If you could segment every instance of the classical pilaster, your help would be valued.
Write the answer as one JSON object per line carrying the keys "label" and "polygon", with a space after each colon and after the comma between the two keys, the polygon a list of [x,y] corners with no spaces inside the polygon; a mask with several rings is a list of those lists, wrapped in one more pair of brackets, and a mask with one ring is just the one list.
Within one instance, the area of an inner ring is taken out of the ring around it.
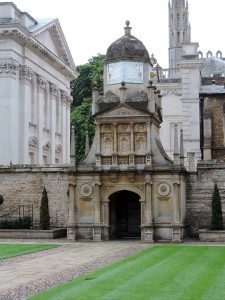
{"label": "classical pilaster", "polygon": [[173,229],[172,236],[173,234],[172,241],[175,242],[181,242],[182,238],[182,226],[180,218],[180,190],[179,192],[180,187],[180,183],[176,182],[173,185],[174,190],[173,197],[173,220],[172,231]]}
{"label": "classical pilaster", "polygon": [[117,166],[118,162],[117,158],[118,154],[118,144],[117,129],[117,123],[114,123],[113,126],[113,148],[112,163],[113,166]]}
{"label": "classical pilaster", "polygon": [[44,110],[43,112],[45,98],[44,94],[45,94],[47,87],[47,82],[45,78],[39,75],[37,79],[38,91],[38,95],[37,99],[38,103],[38,142],[39,140],[38,147],[38,159],[37,157],[38,162],[37,163],[41,165],[42,163],[43,165],[43,136],[44,118]]}
{"label": "classical pilaster", "polygon": [[56,84],[50,83],[49,89],[50,93],[50,141],[51,145],[50,154],[50,162],[51,164],[55,164],[55,147],[56,143],[55,142],[56,124],[56,100],[59,94],[59,89]]}
{"label": "classical pilaster", "polygon": [[94,216],[93,233],[93,240],[96,241],[100,241],[102,240],[101,235],[101,227],[100,210],[101,192],[101,184],[100,182],[96,182],[95,185],[94,206]]}
{"label": "classical pilaster", "polygon": [[101,167],[101,140],[100,125],[99,123],[96,123],[96,166]]}
{"label": "classical pilaster", "polygon": [[117,136],[117,123],[114,123],[113,126],[113,153],[116,154],[118,153],[118,149]]}
{"label": "classical pilaster", "polygon": [[29,163],[29,120],[31,108],[31,102],[30,104],[31,94],[31,81],[32,81],[34,77],[34,73],[32,69],[27,66],[21,66],[19,75],[20,79],[21,91],[21,119],[20,123],[21,129],[21,162],[25,164]]}
{"label": "classical pilaster", "polygon": [[14,164],[20,163],[20,155],[21,151],[20,146],[21,142],[20,139],[21,137],[19,125],[20,123],[20,111],[21,107],[20,98],[20,89],[18,77],[19,75],[19,63],[12,58],[2,57],[0,60],[0,82],[1,106],[0,117],[2,124],[0,131],[0,137],[1,151],[0,164],[7,165],[11,162]]}
{"label": "classical pilaster", "polygon": [[146,165],[151,165],[152,161],[152,154],[151,143],[152,127],[152,122],[148,122],[146,123],[147,131],[147,146],[146,161]]}
{"label": "classical pilaster", "polygon": [[105,199],[107,200],[101,200],[101,218],[103,226],[102,229],[102,238],[105,240],[109,240],[110,231],[109,230],[110,226],[109,221],[109,199]]}
{"label": "classical pilaster", "polygon": [[71,180],[69,183],[69,215],[67,231],[67,239],[75,241],[76,239],[76,230],[75,225],[76,227],[75,212],[75,190],[76,186],[74,181]]}
{"label": "classical pilaster", "polygon": [[134,166],[135,162],[135,158],[134,153],[135,149],[134,140],[134,123],[130,123],[130,127],[131,131],[130,134],[131,146],[131,150],[129,156],[129,164],[130,166]]}
{"label": "classical pilaster", "polygon": [[141,200],[142,210],[144,205],[145,205],[145,213],[146,211],[145,220],[140,222],[143,224],[142,225],[142,240],[145,242],[153,242],[153,235],[152,216],[152,188],[151,175],[145,175],[145,203],[142,201]]}
{"label": "classical pilaster", "polygon": [[70,142],[70,114],[71,96],[65,91],[61,91],[61,98],[63,103],[62,112],[63,117],[62,122],[62,128],[66,129],[65,130],[65,134],[62,135],[62,139],[63,139],[62,143],[63,151],[63,162],[65,163],[69,163],[70,161],[70,146],[69,148]]}

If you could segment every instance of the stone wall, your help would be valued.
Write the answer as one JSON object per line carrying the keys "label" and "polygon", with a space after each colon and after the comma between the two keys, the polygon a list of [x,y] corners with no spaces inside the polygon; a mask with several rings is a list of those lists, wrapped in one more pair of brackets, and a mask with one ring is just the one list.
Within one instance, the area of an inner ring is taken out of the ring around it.
{"label": "stone wall", "polygon": [[[13,166],[9,168],[0,168],[0,194],[4,197],[5,201],[0,207],[0,220],[3,219],[3,216],[9,214],[5,218],[12,217],[18,217],[19,213],[19,205],[25,205],[25,215],[28,215],[28,205],[33,205],[34,226],[38,228],[39,220],[40,205],[43,187],[46,187],[49,203],[50,223],[52,227],[66,227],[68,222],[68,181],[67,168],[45,167],[25,167]],[[21,210],[21,215],[22,213],[23,207]]]}
{"label": "stone wall", "polygon": [[218,185],[222,202],[223,212],[225,221],[225,162],[215,161],[199,161],[198,166],[197,173],[190,173],[187,182],[186,222],[189,226],[188,227],[188,234],[192,236],[198,235],[198,228],[209,228],[211,221],[211,203],[212,195],[215,182]]}

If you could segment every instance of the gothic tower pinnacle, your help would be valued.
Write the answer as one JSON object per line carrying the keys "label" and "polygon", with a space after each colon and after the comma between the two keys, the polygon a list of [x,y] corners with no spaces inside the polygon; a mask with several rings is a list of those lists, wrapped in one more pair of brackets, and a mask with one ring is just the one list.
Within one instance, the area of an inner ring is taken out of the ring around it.
{"label": "gothic tower pinnacle", "polygon": [[176,68],[176,63],[181,59],[182,45],[182,44],[191,42],[191,27],[189,21],[189,11],[188,0],[169,0],[169,68]]}

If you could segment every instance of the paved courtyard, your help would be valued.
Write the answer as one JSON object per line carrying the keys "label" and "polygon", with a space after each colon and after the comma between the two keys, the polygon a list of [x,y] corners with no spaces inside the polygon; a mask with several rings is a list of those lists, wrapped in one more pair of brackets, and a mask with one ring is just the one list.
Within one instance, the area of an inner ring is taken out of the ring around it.
{"label": "paved courtyard", "polygon": [[[7,299],[13,300],[16,299],[26,299],[28,297],[57,284],[76,278],[86,273],[140,251],[150,246],[146,244],[141,244],[139,240],[134,240],[99,242],[86,242],[70,243],[65,240],[55,241],[48,241],[37,241],[40,242],[59,243],[60,247],[52,249],[0,261],[0,300]],[[21,241],[9,240],[0,240],[0,242],[6,242],[10,243],[21,242]],[[22,242],[29,243],[36,242],[31,240]]]}

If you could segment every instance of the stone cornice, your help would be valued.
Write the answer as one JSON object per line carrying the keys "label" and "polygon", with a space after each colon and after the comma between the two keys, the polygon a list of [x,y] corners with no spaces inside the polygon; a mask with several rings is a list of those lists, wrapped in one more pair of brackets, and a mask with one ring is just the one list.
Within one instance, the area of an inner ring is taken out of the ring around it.
{"label": "stone cornice", "polygon": [[0,31],[0,39],[12,39],[23,45],[25,45],[33,51],[39,54],[50,62],[55,65],[55,66],[59,71],[72,79],[76,77],[75,72],[68,66],[58,58],[57,57],[57,56],[44,46],[38,41],[28,33],[18,24],[16,29],[14,23],[12,27],[8,25],[5,29]]}
{"label": "stone cornice", "polygon": [[157,88],[159,89],[162,96],[169,95],[169,94],[173,94],[179,96],[183,95],[182,94],[182,85],[180,84],[175,84],[177,85],[171,84],[157,84]]}
{"label": "stone cornice", "polygon": [[199,60],[183,60],[177,63],[177,68],[181,69],[182,72],[182,69],[196,69],[201,70],[203,66],[203,61]]}

